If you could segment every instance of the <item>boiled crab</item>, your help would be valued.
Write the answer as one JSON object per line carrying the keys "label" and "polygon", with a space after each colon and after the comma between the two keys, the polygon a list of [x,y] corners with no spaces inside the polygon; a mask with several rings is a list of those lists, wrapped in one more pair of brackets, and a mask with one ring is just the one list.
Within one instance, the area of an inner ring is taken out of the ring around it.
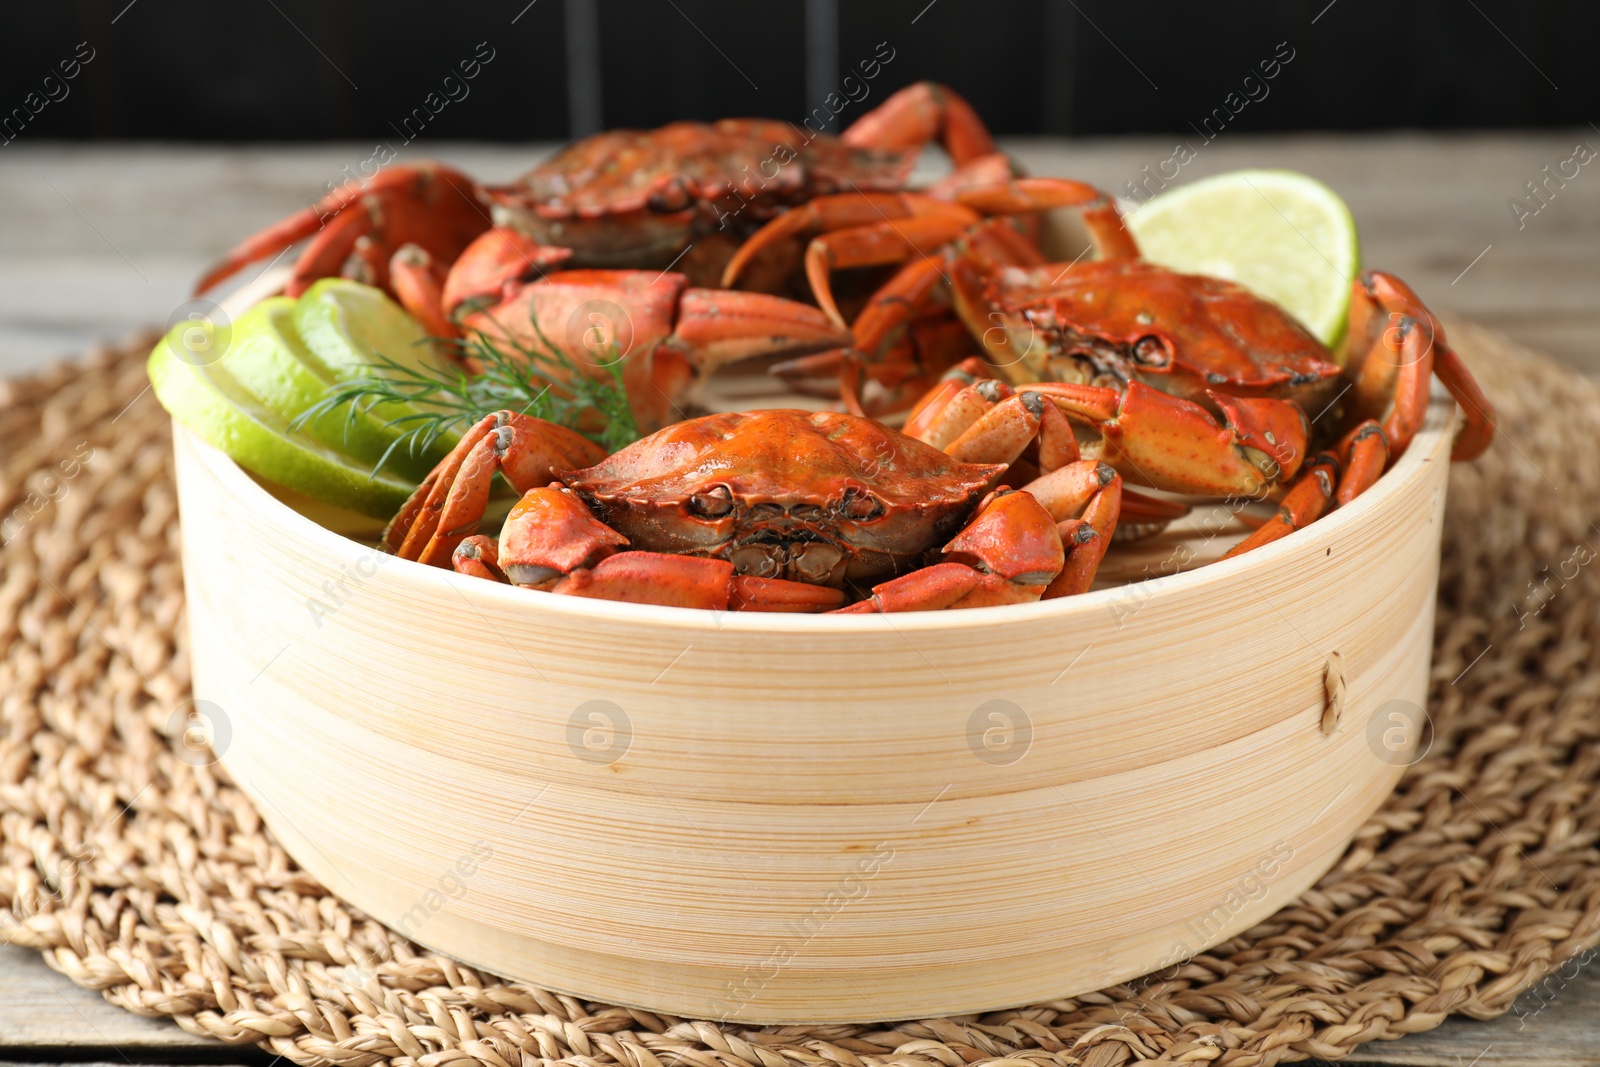
{"label": "boiled crab", "polygon": [[[1394,276],[1370,270],[1352,281],[1352,319],[1342,353],[1332,352],[1283,309],[1228,280],[1177,273],[1143,260],[1109,199],[1058,181],[1043,185],[1062,204],[1078,198],[1100,255],[1086,262],[1052,263],[1000,218],[979,218],[979,206],[996,215],[1040,204],[1036,179],[964,192],[965,215],[917,204],[921,213],[900,224],[837,225],[814,239],[806,255],[821,306],[839,321],[827,292],[832,267],[909,260],[855,322],[855,349],[800,361],[813,370],[839,368],[845,401],[858,411],[859,361],[895,357],[877,343],[904,333],[926,315],[951,307],[1011,384],[1041,396],[1083,428],[1091,452],[1137,484],[1190,495],[1251,498],[1287,490],[1278,514],[1234,551],[1246,551],[1312,521],[1333,501],[1345,504],[1367,489],[1421,428],[1435,372],[1464,412],[1452,458],[1466,461],[1482,453],[1493,437],[1494,417],[1488,401],[1446,341],[1443,328],[1411,289]],[[955,432],[979,419],[1011,419],[1024,434],[1039,426],[985,374],[967,371],[934,388],[919,404],[907,431],[919,435]],[[1332,411],[1327,433],[1313,426]],[[783,218],[767,228],[783,231]]]}
{"label": "boiled crab", "polygon": [[[711,123],[679,122],[650,131],[610,130],[576,142],[507,186],[482,186],[457,170],[430,161],[389,167],[362,184],[340,186],[311,206],[240,242],[200,279],[201,293],[251,262],[273,256],[300,240],[313,238],[297,262],[288,285],[291,296],[320,277],[343,273],[364,281],[405,244],[415,244],[437,262],[454,263],[473,239],[496,224],[531,240],[517,250],[551,248],[548,265],[569,258],[571,267],[665,269],[702,237],[744,237],[787,207],[842,190],[891,190],[903,188],[920,149],[940,141],[959,167],[977,166],[968,174],[999,175],[1011,169],[969,103],[946,87],[921,82],[895,93],[837,137],[803,131],[789,123],[762,119],[729,119]],[[722,257],[689,274],[700,284],[713,284],[732,245],[718,240]],[[504,269],[504,248],[487,246],[479,252]]]}
{"label": "boiled crab", "polygon": [[[973,336],[949,313],[948,274],[957,239],[981,227],[987,243],[1020,262],[1043,262],[1031,225],[1043,211],[1078,208],[1101,256],[1124,259],[1138,254],[1112,199],[1083,182],[1053,178],[1015,178],[1005,173],[977,173],[969,167],[926,193],[862,191],[819,197],[776,218],[751,237],[730,260],[721,280],[726,287],[742,281],[745,268],[768,250],[800,237],[810,237],[804,256],[806,275],[817,303],[841,327],[846,320],[833,293],[834,270],[907,263],[871,296],[853,323],[853,350],[864,364],[865,379],[877,390],[862,403],[858,388],[844,391],[853,408],[881,413],[904,409],[932,384],[935,375],[974,349]],[[773,370],[799,390],[816,395],[839,395],[835,385],[845,353],[832,352],[779,365]]]}
{"label": "boiled crab", "polygon": [[[764,293],[719,293],[693,284],[713,282],[741,239],[785,208],[842,189],[889,190],[903,187],[920,148],[938,139],[958,166],[940,189],[1003,177],[1012,170],[969,105],[949,89],[921,82],[898,92],[836,139],[765,119],[675,124],[650,131],[610,131],[579,141],[506,187],[483,187],[453,168],[430,162],[390,167],[360,187],[344,187],[239,244],[201,278],[196,292],[203,292],[251,262],[281,253],[296,241],[312,238],[291,272],[285,291],[295,296],[317,278],[339,273],[390,290],[434,337],[457,337],[474,331],[511,338],[524,348],[551,346],[581,371],[603,378],[605,362],[621,356],[634,420],[647,431],[680,417],[685,390],[728,359],[760,354],[796,355],[841,345],[847,338],[813,308]],[[691,337],[713,340],[714,350]]]}
{"label": "boiled crab", "polygon": [[[482,419],[423,483],[385,532],[388,551],[406,558],[552,593],[702,608],[789,611],[845,610],[903,611],[1022,602],[1087,590],[1117,521],[1121,481],[1109,466],[1079,458],[1072,440],[1046,431],[1039,440],[1037,468],[1044,472],[1017,491],[996,487],[1009,462],[968,462],[864,417],[844,413],[763,410],[705,416],[668,427],[609,456],[576,432],[529,416],[503,411]],[[495,540],[477,533],[497,471],[521,494]],[[979,430],[969,436],[972,454],[1020,455],[1004,425],[991,441]]]}

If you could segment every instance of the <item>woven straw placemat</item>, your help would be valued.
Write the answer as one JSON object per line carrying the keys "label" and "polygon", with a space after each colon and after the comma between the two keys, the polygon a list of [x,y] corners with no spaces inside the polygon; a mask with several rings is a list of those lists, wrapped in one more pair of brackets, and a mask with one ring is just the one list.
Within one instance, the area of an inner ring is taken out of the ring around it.
{"label": "woven straw placemat", "polygon": [[[142,356],[149,339],[0,388],[0,935],[40,951],[52,967],[117,1004],[231,1042],[257,1042],[299,1064],[622,1064],[628,1067],[811,1067],[1112,1064],[1154,1058],[1247,1065],[1344,1056],[1361,1043],[1431,1029],[1452,1013],[1493,1017],[1560,961],[1600,940],[1600,667],[1595,652],[1600,585],[1591,542],[1600,540],[1600,387],[1471,325],[1453,325],[1453,335],[1502,411],[1504,433],[1487,457],[1452,472],[1430,703],[1432,745],[1387,804],[1362,827],[1343,862],[1300,900],[1242,936],[1152,980],[993,1014],[886,1024],[746,1029],[597,1004],[501,981],[413,947],[336,899],[289,860],[221,769],[184,731],[188,672],[167,417],[146,390]],[[1294,788],[1263,767],[1261,790]]]}

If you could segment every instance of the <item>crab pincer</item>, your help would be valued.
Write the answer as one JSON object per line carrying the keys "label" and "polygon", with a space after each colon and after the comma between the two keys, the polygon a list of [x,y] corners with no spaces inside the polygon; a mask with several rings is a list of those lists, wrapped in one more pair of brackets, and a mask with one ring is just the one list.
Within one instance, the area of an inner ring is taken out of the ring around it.
{"label": "crab pincer", "polygon": [[1055,520],[1030,494],[1002,488],[989,496],[981,506],[976,517],[943,547],[939,562],[873,587],[871,596],[843,609],[839,613],[872,613],[931,610],[1037,601],[1062,570],[1066,555]]}

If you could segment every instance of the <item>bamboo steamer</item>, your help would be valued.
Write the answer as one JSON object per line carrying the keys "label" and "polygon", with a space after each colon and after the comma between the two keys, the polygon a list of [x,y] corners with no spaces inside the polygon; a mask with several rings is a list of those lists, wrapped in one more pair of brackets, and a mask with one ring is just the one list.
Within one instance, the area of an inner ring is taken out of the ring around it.
{"label": "bamboo steamer", "polygon": [[1173,964],[1262,920],[1313,884],[1394,786],[1423,729],[1452,408],[1437,397],[1425,429],[1393,470],[1354,504],[1269,547],[1206,567],[1243,529],[1200,513],[1183,529],[1112,552],[1105,589],[1050,603],[899,616],[810,617],[701,612],[539,595],[387,557],[296,512],[220,453],[179,429],[176,445],[195,692],[221,758],[291,855],[333,891],[416,942],[501,975],[567,993],[684,1016],[756,1023],[872,1020],[976,1012],[1084,992]]}

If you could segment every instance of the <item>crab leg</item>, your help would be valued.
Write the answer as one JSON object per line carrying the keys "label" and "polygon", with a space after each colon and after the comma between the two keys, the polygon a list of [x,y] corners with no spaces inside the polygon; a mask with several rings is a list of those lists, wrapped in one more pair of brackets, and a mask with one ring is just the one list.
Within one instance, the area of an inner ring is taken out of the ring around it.
{"label": "crab leg", "polygon": [[750,263],[763,251],[785,240],[835,231],[857,229],[879,223],[923,217],[939,218],[947,214],[968,226],[977,218],[972,212],[957,208],[948,201],[917,193],[881,191],[858,191],[816,197],[779,215],[765,225],[739,248],[725,266],[721,280],[722,288],[731,287]]}
{"label": "crab leg", "polygon": [[1040,178],[1010,178],[1001,181],[955,186],[944,196],[889,192],[855,192],[818,197],[773,219],[752,236],[727,264],[721,283],[729,287],[756,255],[775,244],[799,236],[816,235],[808,248],[806,272],[823,307],[827,308],[827,268],[877,265],[901,261],[914,252],[927,254],[987,216],[1016,216],[1067,207],[1080,207],[1101,258],[1132,258],[1138,255],[1137,244],[1124,226],[1114,200],[1091,185],[1066,179]]}
{"label": "crab leg", "polygon": [[[353,190],[346,187],[335,189],[317,202],[242,240],[225,254],[221,260],[209,267],[197,282],[194,291],[196,295],[205,292],[251,263],[271,256],[321,230],[331,215],[336,223],[345,210],[375,188],[369,185],[366,190]],[[345,226],[359,225],[354,212]]]}
{"label": "crab leg", "polygon": [[1079,460],[1058,468],[1025,485],[1023,491],[1034,497],[1057,522],[1057,529],[1065,550],[1065,561],[1061,571],[1046,588],[1043,599],[1077,594],[1088,590],[1116,530],[1122,504],[1122,478],[1109,464],[1090,460]]}
{"label": "crab leg", "polygon": [[474,237],[489,227],[490,219],[480,200],[480,188],[465,174],[437,163],[427,162],[380,171],[363,185],[347,184],[335,189],[313,204],[239,243],[203,274],[194,291],[201,294],[252,262],[271,257],[303,239],[316,235],[298,260],[285,292],[295,297],[317,278],[341,274],[359,237],[372,236],[376,245],[375,262],[386,263],[393,250],[406,243],[418,243],[443,260],[453,261]]}
{"label": "crab leg", "polygon": [[[1372,368],[1390,371],[1383,389],[1390,392],[1389,412],[1382,423],[1368,417],[1343,436],[1334,453],[1321,453],[1309,463],[1272,518],[1227,553],[1227,559],[1283,537],[1317,519],[1331,503],[1347,505],[1376,482],[1391,461],[1410,442],[1425,416],[1436,351],[1440,350],[1437,335],[1429,336],[1420,321],[1402,315],[1393,329],[1386,330],[1374,342],[1359,372],[1357,390],[1367,383]],[[1473,423],[1471,413],[1461,435],[1475,446],[1477,433],[1493,433],[1492,411],[1485,406],[1477,410],[1488,421]],[[1469,377],[1467,382],[1474,391],[1478,387]]]}
{"label": "crab leg", "polygon": [[591,568],[575,570],[550,588],[553,594],[702,609],[777,612],[818,612],[836,608],[845,598],[840,590],[785,580],[733,575],[733,564],[725,560],[641,551],[623,551],[604,559]]}
{"label": "crab leg", "polygon": [[1389,438],[1383,427],[1372,420],[1366,420],[1350,431],[1340,442],[1336,455],[1342,458],[1344,473],[1340,479],[1337,494],[1337,504],[1344,506],[1371,487],[1387,467],[1390,456]]}
{"label": "crab leg", "polygon": [[568,428],[519,413],[500,411],[480,419],[423,481],[393,519],[383,535],[386,549],[397,556],[437,566],[449,566],[456,547],[475,532],[487,505],[494,475],[499,470],[519,493],[550,481],[552,469],[585,467],[603,459],[604,449]]}
{"label": "crab leg", "polygon": [[[1061,207],[1080,207],[1101,259],[1137,257],[1137,245],[1124,227],[1114,201],[1091,185],[1062,179],[1016,179],[1002,184],[961,189],[954,204],[904,193],[899,206],[908,213],[903,217],[887,216],[861,224],[859,210],[833,212],[829,206],[834,197],[819,198],[804,209],[824,232],[810,241],[805,259],[808,282],[819,305],[836,323],[845,324],[831,291],[831,272],[836,269],[896,263],[916,255],[931,256],[988,216],[1029,214]],[[801,229],[798,223],[789,223],[784,215],[754,235],[742,250],[752,253]]]}
{"label": "crab leg", "polygon": [[416,244],[406,244],[396,251],[389,264],[390,286],[399,302],[422,326],[430,336],[447,339],[460,337],[460,329],[444,314],[443,289],[446,275],[427,250]]}
{"label": "crab leg", "polygon": [[[948,272],[973,271],[980,262],[986,267],[1043,265],[1045,258],[1012,222],[993,220],[956,231],[961,235],[960,248],[945,248],[940,254],[912,256],[871,298],[852,324],[853,348],[867,365],[866,376],[891,395],[879,398],[874,406],[891,411],[893,399],[915,394],[904,383],[913,378],[926,389],[934,384],[927,379],[976,348],[972,334],[940,329],[948,323],[952,304]],[[840,395],[853,412],[860,403],[844,380],[843,353],[835,351],[777,365],[771,370],[795,388],[817,395]],[[831,296],[826,278],[812,277],[813,289]],[[812,384],[816,379],[838,379],[832,390]],[[781,222],[803,212],[798,208],[776,220]]]}
{"label": "crab leg", "polygon": [[799,391],[812,395],[841,396],[848,404],[851,400],[839,378],[847,351],[854,351],[866,365],[869,378],[894,397],[879,398],[876,406],[894,411],[896,398],[913,399],[935,386],[934,378],[959,359],[975,351],[975,343],[964,325],[951,314],[942,263],[939,258],[917,257],[909,261],[873,295],[852,324],[853,342],[850,350],[838,350],[779,363],[771,372]]}
{"label": "crab leg", "polygon": [[[729,262],[722,284],[732,285],[747,261],[775,243],[807,233],[820,233],[808,244],[804,266],[817,305],[838,325],[846,324],[830,287],[833,269],[907,262],[905,266],[874,295],[853,326],[854,346],[872,368],[869,376],[878,381],[907,377],[897,369],[916,357],[901,342],[912,321],[951,303],[950,275],[962,275],[954,296],[982,291],[982,277],[1002,266],[1040,266],[1045,259],[1031,241],[1016,230],[1016,222],[980,221],[986,216],[1025,216],[1060,207],[1080,207],[1101,259],[1136,258],[1138,246],[1124,226],[1113,200],[1092,186],[1068,180],[1023,178],[953,188],[948,194],[955,202],[923,195],[855,193],[818,198],[773,220],[751,237]],[[787,380],[804,379],[832,367],[846,374],[838,353],[775,368]],[[847,407],[857,411],[861,401],[845,396]],[[986,319],[980,329],[989,344]],[[840,389],[847,392],[848,382],[841,376]]]}
{"label": "crab leg", "polygon": [[[1334,454],[1321,453],[1307,466],[1273,518],[1228,552],[1226,559],[1274,541],[1318,518],[1330,504],[1347,505],[1376,482],[1391,461],[1410,443],[1426,416],[1431,381],[1441,353],[1456,361],[1436,323],[1402,281],[1371,271],[1357,282],[1358,301],[1363,292],[1371,299],[1368,307],[1353,318],[1351,328],[1367,333],[1375,321],[1373,310],[1405,307],[1408,311],[1389,311],[1393,324],[1374,337],[1355,373],[1355,412],[1378,410],[1385,415],[1381,422],[1369,417],[1358,423],[1341,439]],[[1441,376],[1463,407],[1465,421],[1452,453],[1452,458],[1473,458],[1485,448],[1494,431],[1494,414],[1472,377],[1457,362]]]}
{"label": "crab leg", "polygon": [[352,260],[358,241],[374,233],[380,208],[376,198],[363,197],[341,211],[316,233],[302,253],[284,290],[286,295],[297,297],[318,278],[342,275]]}
{"label": "crab leg", "polygon": [[948,87],[924,80],[899,90],[855,122],[840,137],[840,141],[852,147],[900,150],[918,149],[935,140],[940,142],[957,165],[997,151],[993,138],[970,104]]}
{"label": "crab leg", "polygon": [[1366,347],[1365,352],[1351,351],[1349,360],[1355,371],[1352,410],[1356,416],[1381,420],[1394,458],[1402,454],[1425,417],[1432,374],[1437,374],[1465,416],[1452,450],[1452,461],[1472,460],[1482,453],[1492,440],[1495,428],[1494,410],[1468,370],[1447,343],[1442,326],[1406,283],[1384,272],[1367,271],[1354,281],[1349,345]]}
{"label": "crab leg", "polygon": [[942,200],[954,200],[958,192],[968,188],[1001,184],[1014,178],[1021,177],[1023,173],[1011,158],[1000,152],[994,152],[985,155],[977,156],[954,167],[950,173],[930,184],[925,190],[925,194]]}
{"label": "crab leg", "polygon": [[1339,474],[1339,461],[1329,453],[1320,453],[1307,464],[1299,481],[1285,496],[1274,516],[1226,553],[1222,558],[1229,559],[1277,540],[1309,524],[1322,514],[1332,497]]}
{"label": "crab leg", "polygon": [[1018,178],[1004,183],[964,188],[956,194],[956,202],[988,216],[1029,214],[1060,208],[1072,207],[1080,209],[1099,258],[1104,259],[1136,258],[1139,254],[1137,243],[1125,226],[1114,199],[1089,184],[1066,179],[1048,178]]}
{"label": "crab leg", "polygon": [[873,587],[871,596],[839,611],[843,613],[884,613],[1037,601],[1062,569],[1067,558],[1055,518],[1029,493],[1003,489],[988,496],[975,518],[942,549],[945,560]]}

